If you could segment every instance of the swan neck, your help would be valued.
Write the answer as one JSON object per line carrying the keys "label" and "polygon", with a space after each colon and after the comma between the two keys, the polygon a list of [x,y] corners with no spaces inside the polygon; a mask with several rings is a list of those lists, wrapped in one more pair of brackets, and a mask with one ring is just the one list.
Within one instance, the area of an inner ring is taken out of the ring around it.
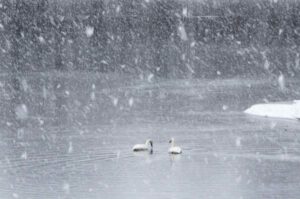
{"label": "swan neck", "polygon": [[146,143],[145,143],[148,148],[153,149],[153,145],[151,140],[147,140]]}
{"label": "swan neck", "polygon": [[175,145],[175,143],[173,139],[171,142],[171,147],[174,147]]}

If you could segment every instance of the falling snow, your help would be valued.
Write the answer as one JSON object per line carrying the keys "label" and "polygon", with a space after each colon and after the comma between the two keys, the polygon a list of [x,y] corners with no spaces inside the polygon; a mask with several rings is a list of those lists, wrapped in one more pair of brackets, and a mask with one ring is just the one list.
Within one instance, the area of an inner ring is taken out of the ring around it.
{"label": "falling snow", "polygon": [[285,82],[285,78],[283,74],[281,73],[278,77],[278,83],[281,90],[285,90],[286,86]]}
{"label": "falling snow", "polygon": [[132,107],[134,103],[134,99],[132,98],[130,98],[128,102],[129,106]]}
{"label": "falling snow", "polygon": [[[300,2],[271,0],[242,1],[125,0],[53,1],[3,0],[0,4],[0,146],[1,153],[0,199],[19,198],[41,199],[70,198],[107,198],[112,199],[127,198],[240,198],[267,198],[299,198],[300,164],[299,124],[300,114],[300,79],[299,24]],[[132,152],[134,144],[144,144],[147,138],[153,140],[153,152]],[[168,151],[171,146],[168,142],[172,137],[176,139],[175,145],[182,148],[183,154],[169,156]]]}
{"label": "falling snow", "polygon": [[21,158],[26,160],[27,158],[27,152],[26,151],[22,153]]}
{"label": "falling snow", "polygon": [[152,82],[152,80],[154,76],[152,73],[150,74],[149,74],[147,78],[148,82]]}
{"label": "falling snow", "polygon": [[181,40],[185,41],[188,40],[187,33],[186,33],[184,25],[181,23],[178,27],[178,33],[181,39]]}
{"label": "falling snow", "polygon": [[73,151],[73,143],[71,142],[69,142],[68,153],[72,153]]}
{"label": "falling snow", "polygon": [[45,44],[46,43],[44,38],[41,36],[38,37],[38,38],[40,42],[40,43]]}
{"label": "falling snow", "polygon": [[228,108],[228,106],[227,105],[223,105],[222,108],[225,112]]}
{"label": "falling snow", "polygon": [[66,194],[70,194],[70,185],[69,184],[65,182],[63,185],[63,189]]}
{"label": "falling snow", "polygon": [[15,111],[17,119],[19,119],[24,120],[28,118],[28,110],[26,105],[24,104],[20,104],[22,105],[18,105],[15,109]]}
{"label": "falling snow", "polygon": [[241,137],[237,137],[235,141],[235,143],[236,147],[240,147],[241,146],[241,142],[242,138]]}
{"label": "falling snow", "polygon": [[89,37],[93,36],[94,32],[94,27],[88,26],[87,25],[85,32],[87,37]]}

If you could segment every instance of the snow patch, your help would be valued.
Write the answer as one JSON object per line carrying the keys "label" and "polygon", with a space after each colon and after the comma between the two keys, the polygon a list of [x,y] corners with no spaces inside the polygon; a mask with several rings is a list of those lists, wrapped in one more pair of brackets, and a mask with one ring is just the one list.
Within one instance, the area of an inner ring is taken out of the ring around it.
{"label": "snow patch", "polygon": [[244,112],[248,114],[266,117],[282,118],[289,119],[300,119],[300,104],[299,100],[296,100],[292,102],[268,103],[266,104],[257,104],[252,106],[246,110]]}

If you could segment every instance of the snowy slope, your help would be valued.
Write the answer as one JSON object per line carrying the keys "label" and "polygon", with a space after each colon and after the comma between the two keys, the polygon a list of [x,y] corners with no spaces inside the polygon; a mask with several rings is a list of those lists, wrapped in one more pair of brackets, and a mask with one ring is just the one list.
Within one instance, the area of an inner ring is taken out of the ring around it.
{"label": "snowy slope", "polygon": [[300,119],[300,100],[295,100],[291,102],[281,102],[265,104],[256,104],[252,106],[246,110],[244,112],[248,114],[260,116],[269,117],[279,118],[294,119]]}

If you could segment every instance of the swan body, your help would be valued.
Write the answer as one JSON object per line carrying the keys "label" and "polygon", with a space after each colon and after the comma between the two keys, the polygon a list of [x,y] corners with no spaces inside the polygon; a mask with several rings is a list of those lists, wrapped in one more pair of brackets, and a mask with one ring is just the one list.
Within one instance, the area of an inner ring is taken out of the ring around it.
{"label": "swan body", "polygon": [[148,140],[150,139],[146,140],[145,144],[138,144],[134,145],[132,149],[134,152],[143,151],[148,151],[152,152],[153,150],[153,144],[152,140]]}
{"label": "swan body", "polygon": [[181,154],[182,153],[182,149],[180,147],[176,146],[175,147],[175,142],[174,138],[170,138],[172,139],[168,142],[171,143],[171,146],[168,151],[169,154]]}

